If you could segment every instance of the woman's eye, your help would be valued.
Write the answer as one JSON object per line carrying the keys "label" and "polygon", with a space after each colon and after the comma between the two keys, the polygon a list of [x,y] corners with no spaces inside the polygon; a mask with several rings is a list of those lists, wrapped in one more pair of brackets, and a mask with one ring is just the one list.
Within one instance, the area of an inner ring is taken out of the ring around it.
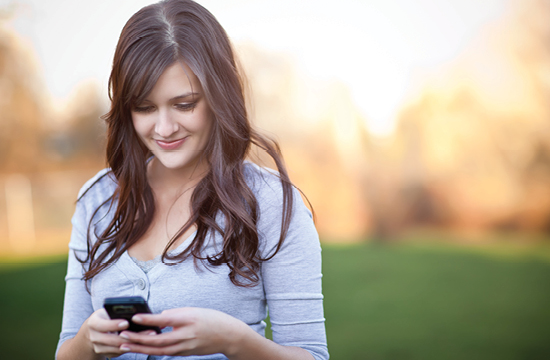
{"label": "woman's eye", "polygon": [[145,113],[153,111],[153,107],[151,106],[137,106],[139,107],[135,107],[134,110],[136,112]]}
{"label": "woman's eye", "polygon": [[184,111],[188,111],[194,109],[197,104],[196,102],[192,103],[181,103],[175,104],[175,107],[180,110]]}

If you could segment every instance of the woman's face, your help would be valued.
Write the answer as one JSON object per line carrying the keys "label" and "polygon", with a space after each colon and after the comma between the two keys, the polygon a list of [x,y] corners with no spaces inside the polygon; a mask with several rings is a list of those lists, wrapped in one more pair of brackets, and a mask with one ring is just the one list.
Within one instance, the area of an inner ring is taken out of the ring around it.
{"label": "woman's face", "polygon": [[168,169],[174,170],[193,171],[199,164],[201,156],[209,141],[213,118],[212,113],[204,96],[201,85],[198,79],[188,66],[182,62],[176,62],[165,70],[161,75],[150,93],[143,102],[134,107],[131,112],[134,127],[136,132],[145,145],[155,156],[159,164]]}

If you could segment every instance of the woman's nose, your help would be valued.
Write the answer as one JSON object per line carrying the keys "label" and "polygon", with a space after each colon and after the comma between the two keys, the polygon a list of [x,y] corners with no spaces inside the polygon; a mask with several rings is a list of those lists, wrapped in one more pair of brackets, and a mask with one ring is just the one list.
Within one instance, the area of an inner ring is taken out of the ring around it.
{"label": "woman's nose", "polygon": [[176,121],[172,117],[169,111],[163,110],[159,110],[157,120],[155,126],[155,132],[160,136],[164,138],[169,138],[173,134],[178,131],[178,125]]}

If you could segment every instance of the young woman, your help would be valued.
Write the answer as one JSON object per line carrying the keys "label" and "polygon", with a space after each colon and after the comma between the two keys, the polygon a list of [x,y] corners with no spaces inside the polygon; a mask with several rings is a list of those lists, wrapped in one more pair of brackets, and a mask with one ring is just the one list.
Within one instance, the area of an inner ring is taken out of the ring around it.
{"label": "young woman", "polygon": [[[73,216],[62,330],[56,355],[57,359],[101,359],[107,357],[126,359],[172,359],[181,356],[191,359],[328,359],[322,306],[320,245],[311,214],[289,179],[276,144],[259,135],[250,125],[246,111],[242,84],[228,37],[217,21],[206,9],[190,0],[169,0],[143,8],[130,19],[123,30],[116,49],[110,81],[111,110],[105,117],[108,126],[107,159],[109,166],[85,184],[80,193]],[[162,327],[162,333],[128,331],[128,321],[111,320],[103,308],[104,298],[139,295],[146,299],[153,313],[133,316],[133,323]],[[262,168],[246,160],[252,145],[266,151],[275,161],[278,172]],[[269,308],[274,342],[265,338],[265,319]]]}

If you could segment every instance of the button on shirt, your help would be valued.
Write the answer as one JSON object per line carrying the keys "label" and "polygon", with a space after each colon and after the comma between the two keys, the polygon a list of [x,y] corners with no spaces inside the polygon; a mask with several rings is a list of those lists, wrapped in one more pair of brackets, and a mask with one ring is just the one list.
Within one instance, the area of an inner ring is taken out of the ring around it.
{"label": "button on shirt", "polygon": [[145,280],[140,278],[137,282],[137,286],[139,290],[143,290],[146,289],[147,284]]}

